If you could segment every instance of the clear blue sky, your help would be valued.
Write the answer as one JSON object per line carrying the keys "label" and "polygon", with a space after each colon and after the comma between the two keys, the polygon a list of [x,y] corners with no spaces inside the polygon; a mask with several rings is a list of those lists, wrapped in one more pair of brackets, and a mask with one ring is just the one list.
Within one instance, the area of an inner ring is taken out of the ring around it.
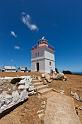
{"label": "clear blue sky", "polygon": [[74,71],[82,71],[82,0],[0,0],[0,66],[7,65],[26,66],[30,67],[31,60],[31,47],[38,42],[36,41],[43,36],[47,39],[48,39],[49,43],[55,47],[56,65],[56,67],[62,70],[66,69]]}

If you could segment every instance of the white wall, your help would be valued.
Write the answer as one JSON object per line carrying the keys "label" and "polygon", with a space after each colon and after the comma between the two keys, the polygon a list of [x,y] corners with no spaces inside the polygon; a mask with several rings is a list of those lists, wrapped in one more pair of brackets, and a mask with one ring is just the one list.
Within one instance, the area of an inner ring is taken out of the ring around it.
{"label": "white wall", "polygon": [[[38,48],[32,51],[32,59],[40,57],[44,57],[44,49]],[[39,52],[39,57],[38,55]]]}
{"label": "white wall", "polygon": [[[55,63],[56,62],[52,61],[46,59],[42,59],[44,60],[41,60],[37,61],[39,60],[32,62],[32,66],[30,67],[32,67],[32,71],[37,71],[37,69],[36,65],[39,61],[39,71],[41,72],[45,72],[50,73],[52,69],[54,72],[55,70]],[[51,62],[51,67],[49,63]]]}
{"label": "white wall", "polygon": [[[54,72],[55,70],[55,61],[54,52],[47,48],[48,49],[44,48],[45,49],[41,48],[43,49],[39,48],[32,51],[31,65],[32,70],[31,68],[32,71],[37,71],[36,63],[39,62],[39,71],[41,72],[45,72],[50,73],[52,69]],[[49,63],[49,62],[51,62],[51,67]],[[39,51],[39,55],[38,57],[38,53]],[[37,52],[37,57],[36,55]]]}
{"label": "white wall", "polygon": [[[52,69],[54,72],[55,70],[55,63],[56,62],[52,61],[45,59],[45,72],[50,73]],[[51,61],[51,65],[49,64]]]}
{"label": "white wall", "polygon": [[16,70],[5,70],[5,72],[16,72]]}
{"label": "white wall", "polygon": [[42,60],[40,62],[39,60],[40,72],[45,72],[45,62],[46,61]]}
{"label": "white wall", "polygon": [[36,65],[39,61],[39,71],[41,72],[45,72],[45,61],[43,60],[38,60],[40,61],[36,60],[38,61],[33,61],[31,67],[32,67],[32,71],[37,71],[37,69]]}
{"label": "white wall", "polygon": [[48,59],[55,61],[54,58],[55,60],[54,55],[54,53],[47,51],[44,52],[44,56],[47,60]]}
{"label": "white wall", "polygon": [[37,71],[36,68],[36,62],[31,62],[31,70],[33,71]]}
{"label": "white wall", "polygon": [[[45,58],[45,71],[49,73],[51,72],[51,70],[55,71],[55,61],[54,52],[52,51],[45,50],[44,54]],[[51,65],[49,64],[51,61]]]}

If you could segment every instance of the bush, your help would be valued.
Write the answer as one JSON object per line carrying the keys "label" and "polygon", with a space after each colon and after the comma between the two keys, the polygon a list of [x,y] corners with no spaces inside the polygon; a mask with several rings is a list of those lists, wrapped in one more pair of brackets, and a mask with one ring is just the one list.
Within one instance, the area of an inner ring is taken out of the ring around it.
{"label": "bush", "polygon": [[67,70],[68,71],[63,71],[64,74],[72,74],[72,72]]}
{"label": "bush", "polygon": [[23,79],[21,78],[15,78],[13,79],[12,79],[10,83],[15,84],[21,81]]}
{"label": "bush", "polygon": [[55,69],[56,73],[59,73],[58,69],[56,67]]}

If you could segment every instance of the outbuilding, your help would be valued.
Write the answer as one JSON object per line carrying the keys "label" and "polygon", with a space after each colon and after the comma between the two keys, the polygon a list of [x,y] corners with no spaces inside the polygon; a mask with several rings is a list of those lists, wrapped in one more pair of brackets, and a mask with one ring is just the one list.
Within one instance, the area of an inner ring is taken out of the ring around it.
{"label": "outbuilding", "polygon": [[16,67],[14,66],[3,66],[2,71],[7,72],[16,72]]}

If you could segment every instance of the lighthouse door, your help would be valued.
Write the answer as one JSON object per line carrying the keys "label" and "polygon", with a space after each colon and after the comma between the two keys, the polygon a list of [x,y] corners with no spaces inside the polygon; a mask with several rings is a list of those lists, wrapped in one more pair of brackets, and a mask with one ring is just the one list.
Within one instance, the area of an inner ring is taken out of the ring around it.
{"label": "lighthouse door", "polygon": [[36,63],[37,71],[39,71],[39,63]]}

